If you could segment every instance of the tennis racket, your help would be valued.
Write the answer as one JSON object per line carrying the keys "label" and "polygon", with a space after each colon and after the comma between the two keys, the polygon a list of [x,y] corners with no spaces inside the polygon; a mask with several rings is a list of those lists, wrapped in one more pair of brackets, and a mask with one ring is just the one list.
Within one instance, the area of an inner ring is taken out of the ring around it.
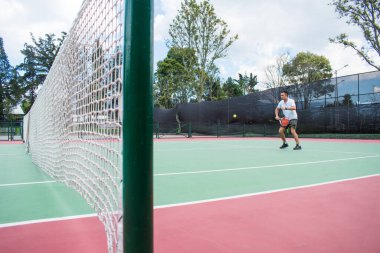
{"label": "tennis racket", "polygon": [[284,117],[282,119],[281,117],[279,121],[281,126],[283,127],[287,127],[289,125],[289,121],[290,122],[288,118]]}

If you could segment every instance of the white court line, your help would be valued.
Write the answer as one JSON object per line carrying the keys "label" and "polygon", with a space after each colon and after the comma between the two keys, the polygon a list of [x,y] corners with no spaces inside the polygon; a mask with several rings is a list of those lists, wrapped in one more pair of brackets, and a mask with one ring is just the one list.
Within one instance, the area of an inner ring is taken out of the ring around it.
{"label": "white court line", "polygon": [[49,181],[45,181],[29,182],[20,183],[4,184],[0,184],[0,187],[17,186],[24,185],[29,185],[40,184],[55,183],[59,181],[51,180]]}
{"label": "white court line", "polygon": [[[193,145],[193,143],[200,144],[205,144],[205,146],[212,146],[209,148],[203,148],[205,147],[199,148],[180,148],[182,149],[167,148],[155,150],[155,151],[159,152],[161,151],[165,152],[172,151],[176,151],[181,150],[179,151],[206,150],[224,150],[229,149],[227,150],[236,149],[234,150],[243,149],[261,149],[274,150],[278,150],[278,148],[276,147],[261,147],[245,145],[233,144],[222,142],[215,143],[205,142],[191,142]],[[374,155],[379,153],[354,152],[347,151],[325,150],[309,148],[307,148],[302,151],[304,152],[307,151],[313,151],[329,153],[350,154],[351,154]],[[225,147],[220,147],[220,146],[224,146]]]}
{"label": "white court line", "polygon": [[[164,173],[160,173],[154,174],[155,177],[166,176],[181,175],[194,174],[215,173],[233,171],[238,171],[255,169],[266,168],[284,167],[289,166],[293,166],[324,163],[334,162],[354,160],[370,158],[380,157],[380,155],[374,155],[372,156],[365,156],[359,157],[347,158],[328,160],[323,160],[310,162],[294,163],[284,164],[270,165],[256,166],[236,168],[225,169],[215,170],[191,171],[179,172]],[[50,181],[28,182],[23,183],[5,184],[0,184],[0,187],[16,186],[23,185],[29,185],[40,184],[53,183],[59,182],[52,180]],[[69,180],[62,180],[62,181],[58,181],[60,182],[65,182]]]}
{"label": "white court line", "polygon": [[28,156],[25,154],[0,154],[0,156]]}
{"label": "white court line", "polygon": [[[371,153],[361,152],[343,151],[329,150],[325,150],[309,148],[306,148],[302,150],[303,152],[308,151],[312,151],[330,153],[349,154],[354,154],[371,155],[375,155],[379,153]],[[221,145],[226,147],[226,149],[228,149],[227,147],[234,147],[237,149],[241,148],[244,149],[261,149],[276,150],[280,150],[276,147],[264,147],[250,146],[236,144],[230,145],[226,143],[218,143],[218,145]],[[214,145],[211,143],[203,143],[205,144]],[[203,149],[207,150],[206,148]]]}
{"label": "white court line", "polygon": [[380,176],[380,174],[373,174],[373,175],[351,178],[326,182],[306,185],[294,187],[284,188],[269,191],[265,191],[245,194],[237,195],[228,197],[218,198],[209,199],[196,201],[186,202],[174,204],[155,206],[154,209],[158,209],[174,207],[190,205],[205,203],[227,200],[228,200],[241,198],[268,194],[287,191],[309,188],[327,185],[331,184],[351,181],[363,179]]}
{"label": "white court line", "polygon": [[10,227],[17,226],[33,224],[37,223],[50,222],[68,220],[84,218],[95,217],[98,215],[96,213],[92,213],[90,214],[78,215],[74,216],[70,216],[54,218],[45,219],[31,220],[19,222],[8,223],[0,224],[0,228]]}
{"label": "white court line", "polygon": [[[225,147],[221,147],[203,148],[193,148],[173,149],[160,149],[155,151],[159,152],[180,151],[195,151],[214,150],[230,150],[251,149],[259,149],[274,150],[278,150],[277,148],[269,147],[257,147],[249,146],[229,145],[225,145]],[[344,151],[326,150],[315,149],[311,149],[307,148],[302,151],[303,152],[308,151],[321,152],[328,153],[349,154],[374,155],[378,153],[375,153],[355,152]]]}
{"label": "white court line", "polygon": [[336,159],[328,160],[324,160],[309,162],[294,163],[284,164],[271,165],[257,166],[246,167],[236,168],[226,169],[214,170],[192,171],[178,172],[166,173],[154,174],[154,176],[165,176],[180,175],[193,174],[214,173],[222,172],[235,171],[248,170],[262,168],[272,168],[277,167],[294,166],[303,165],[314,164],[325,163],[334,162],[345,161],[362,159],[380,157],[380,155],[374,155],[372,156],[367,156],[348,158]]}
{"label": "white court line", "polygon": [[[373,175],[337,180],[321,183],[312,184],[294,187],[285,188],[268,191],[257,192],[253,193],[244,194],[227,197],[219,198],[215,198],[203,200],[187,202],[165,205],[154,206],[154,209],[159,209],[197,204],[212,202],[249,197],[253,196],[269,194],[274,193],[294,190],[301,189],[316,187],[326,185],[337,183],[357,180],[374,177],[380,176],[380,174],[373,174]],[[84,218],[95,217],[98,215],[94,213],[89,214],[73,216],[69,216],[56,218],[32,220],[20,222],[8,223],[0,224],[0,228],[10,227],[24,225],[46,222],[62,221],[67,220]]]}
{"label": "white court line", "polygon": [[[71,181],[74,181],[72,180],[58,180],[60,181],[54,180],[49,180],[47,181],[28,182],[20,183],[4,184],[0,184],[0,187],[14,186],[27,185],[41,184],[56,183],[63,183]],[[94,179],[85,179],[82,181],[95,180],[99,180],[108,179],[106,178],[96,178]],[[120,179],[117,177],[112,177],[115,179]]]}

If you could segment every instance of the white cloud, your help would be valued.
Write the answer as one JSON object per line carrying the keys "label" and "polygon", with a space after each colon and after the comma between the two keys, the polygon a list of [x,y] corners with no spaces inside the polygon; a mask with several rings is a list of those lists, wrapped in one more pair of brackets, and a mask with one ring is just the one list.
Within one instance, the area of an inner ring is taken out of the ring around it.
{"label": "white cloud", "polygon": [[12,65],[16,65],[22,62],[23,58],[20,52],[24,45],[24,43],[31,43],[30,33],[33,33],[37,38],[47,33],[53,33],[60,36],[61,31],[68,31],[70,28],[79,10],[82,1],[74,0],[57,0],[53,1],[45,0],[36,0],[32,1],[24,0],[0,0],[0,4],[1,8],[0,13],[0,35],[4,40],[4,46],[7,54]]}
{"label": "white cloud", "polygon": [[166,33],[167,29],[166,24],[166,19],[167,19],[165,15],[159,14],[160,15],[156,15],[154,19],[154,41],[156,41],[160,42],[164,41],[165,37],[164,37]]}
{"label": "white cloud", "polygon": [[15,0],[1,0],[0,3],[3,8],[1,9],[0,16],[0,21],[3,25],[6,21],[10,20],[15,19],[15,21],[16,23],[17,21],[15,14],[21,14],[21,15],[26,12],[26,10],[24,6],[22,4]]}
{"label": "white cloud", "polygon": [[175,0],[157,0],[156,2],[155,0],[156,5],[155,7],[157,12],[154,19],[154,41],[156,42],[160,42],[164,43],[167,38],[168,40],[168,32],[170,24],[175,17],[180,6],[181,1]]}
{"label": "white cloud", "polygon": [[238,33],[240,38],[230,50],[229,56],[219,63],[223,65],[230,65],[229,75],[234,75],[238,72],[252,72],[259,75],[259,80],[263,82],[265,67],[275,62],[276,57],[289,50],[292,56],[301,51],[307,51],[324,55],[329,58],[334,70],[349,63],[351,67],[343,69],[339,74],[350,74],[374,69],[365,63],[353,52],[338,45],[333,45],[328,41],[328,37],[333,37],[343,32],[353,34],[356,39],[360,38],[360,33],[358,29],[347,25],[344,20],[339,20],[334,12],[334,7],[328,5],[329,0],[317,0],[307,1],[297,0],[285,1],[277,0],[267,1],[263,0],[249,1],[242,1],[212,0],[218,15],[227,21],[233,33]]}
{"label": "white cloud", "polygon": [[[329,0],[270,0],[257,0],[253,1],[243,0],[210,0],[216,9],[216,13],[228,23],[232,34],[239,34],[239,39],[230,49],[228,57],[217,61],[222,77],[232,76],[236,78],[238,72],[244,72],[257,74],[260,81],[263,81],[265,67],[275,62],[276,57],[287,51],[293,56],[300,51],[308,51],[326,56],[330,59],[333,69],[337,69],[349,63],[348,67],[339,72],[339,75],[375,70],[364,62],[351,50],[329,43],[328,38],[333,37],[343,32],[348,34],[362,45],[362,35],[358,29],[347,25],[344,20],[338,19],[333,6],[328,6]],[[30,31],[37,36],[42,36],[46,33],[58,33],[69,30],[80,8],[82,0],[0,0],[0,36],[4,38],[5,49],[13,66],[23,61],[20,52],[25,42],[30,43]],[[155,56],[155,62],[164,58],[167,51],[164,40],[168,38],[168,29],[180,6],[181,0],[155,0],[154,34]]]}
{"label": "white cloud", "polygon": [[[295,56],[299,51],[308,51],[326,56],[331,62],[333,69],[338,69],[346,64],[350,66],[339,71],[339,75],[351,74],[366,71],[375,70],[364,62],[351,50],[330,43],[328,39],[342,33],[350,34],[356,40],[362,43],[361,34],[358,28],[346,25],[345,20],[339,20],[333,6],[328,5],[331,0],[290,0],[286,1],[280,0],[257,0],[253,1],[241,0],[211,0],[217,14],[227,22],[231,30],[231,34],[239,34],[239,39],[230,49],[228,57],[217,61],[221,74],[225,78],[229,76],[237,77],[237,73],[253,73],[258,75],[259,81],[264,81],[264,70],[267,65],[274,64],[277,57],[283,53],[290,52],[291,56]],[[167,36],[167,29],[179,6],[178,1],[160,0],[162,11],[157,19],[161,31],[155,33],[157,37],[156,44],[160,43],[161,39]]]}

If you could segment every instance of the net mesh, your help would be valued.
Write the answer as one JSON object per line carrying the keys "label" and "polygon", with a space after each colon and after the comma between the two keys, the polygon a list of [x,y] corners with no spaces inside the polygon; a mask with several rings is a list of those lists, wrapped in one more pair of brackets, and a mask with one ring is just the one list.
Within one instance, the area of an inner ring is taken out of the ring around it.
{"label": "net mesh", "polygon": [[124,0],[85,0],[77,17],[61,48],[30,112],[25,116],[26,134],[26,140],[34,163],[54,178],[79,192],[88,203],[97,213],[99,218],[104,225],[108,243],[108,252],[116,252],[118,237],[118,215],[121,173],[121,113],[122,63],[124,7]]}

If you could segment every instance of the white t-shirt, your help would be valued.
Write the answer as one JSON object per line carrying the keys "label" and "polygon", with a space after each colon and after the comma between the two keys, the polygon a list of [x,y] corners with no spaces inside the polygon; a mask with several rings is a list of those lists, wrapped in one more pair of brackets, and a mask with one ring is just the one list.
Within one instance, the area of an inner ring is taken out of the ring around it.
{"label": "white t-shirt", "polygon": [[[282,110],[285,117],[289,119],[290,120],[294,119],[298,119],[297,113],[296,110]],[[284,106],[288,108],[291,107],[296,106],[295,101],[292,99],[288,98],[287,102],[285,103],[282,99],[279,103],[277,107],[278,108],[282,108],[280,107]]]}

